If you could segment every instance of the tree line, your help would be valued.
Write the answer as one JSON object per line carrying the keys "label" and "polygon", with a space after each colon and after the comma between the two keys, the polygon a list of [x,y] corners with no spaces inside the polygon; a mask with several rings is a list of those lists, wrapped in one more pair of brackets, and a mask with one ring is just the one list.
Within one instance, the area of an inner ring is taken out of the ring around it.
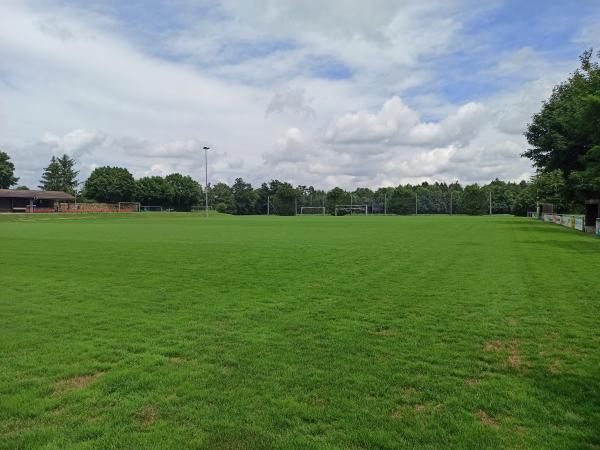
{"label": "tree line", "polygon": [[[488,213],[491,199],[492,211],[497,213],[522,215],[535,209],[536,199],[542,188],[552,193],[553,183],[541,187],[539,180],[549,178],[545,175],[530,182],[505,182],[497,179],[486,185],[471,184],[464,187],[457,182],[449,184],[436,182],[413,185],[408,184],[395,187],[383,187],[376,190],[362,187],[350,191],[337,187],[327,191],[310,186],[294,186],[288,182],[277,180],[263,183],[257,188],[238,177],[232,185],[221,182],[208,186],[209,205],[217,211],[237,215],[263,214],[295,215],[304,207],[322,207],[329,214],[334,213],[337,205],[365,205],[370,213],[409,214],[466,214],[475,215]],[[77,196],[79,202],[93,201],[110,203],[135,201],[145,206],[157,206],[187,212],[197,205],[201,207],[204,203],[204,188],[190,177],[176,173],[165,176],[149,176],[136,179],[125,167],[96,167],[84,183],[79,183],[75,160],[67,155],[53,156],[41,176],[39,188],[44,190],[65,191]],[[14,175],[14,167],[6,153],[0,152],[0,187],[14,186],[18,180]]]}
{"label": "tree line", "polygon": [[[491,207],[492,213],[522,215],[535,210],[538,202],[550,202],[566,208],[574,208],[564,197],[565,181],[560,171],[540,172],[529,181],[507,182],[497,179],[486,185],[436,182],[432,183],[424,182],[418,185],[405,184],[394,187],[384,187],[374,190],[362,186],[352,191],[336,187],[327,191],[310,186],[296,185],[275,179],[255,187],[238,177],[232,185],[221,182],[208,186],[209,205],[218,212],[239,215],[295,215],[304,207],[323,207],[327,214],[333,214],[337,205],[367,206],[370,213],[380,214],[384,213],[404,215],[415,214],[460,214],[477,215],[489,213]],[[44,190],[65,191],[77,196],[78,202],[138,202],[145,206],[158,206],[179,211],[189,211],[195,206],[202,207],[204,203],[204,188],[189,176],[176,173],[165,176],[149,176],[135,179],[127,168],[106,166],[94,169],[86,181],[79,183],[76,161],[67,155],[53,156],[41,176],[39,188]],[[0,151],[0,189],[16,185],[19,179],[14,176],[14,166],[6,153]]]}

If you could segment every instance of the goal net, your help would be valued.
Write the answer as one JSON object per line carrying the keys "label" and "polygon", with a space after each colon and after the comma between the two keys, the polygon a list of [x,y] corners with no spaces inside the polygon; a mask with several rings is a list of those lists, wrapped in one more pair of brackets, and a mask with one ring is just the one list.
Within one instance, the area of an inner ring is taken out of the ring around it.
{"label": "goal net", "polygon": [[161,206],[147,206],[141,205],[143,206],[140,206],[142,212],[161,212],[163,211],[163,207]]}
{"label": "goal net", "polygon": [[140,203],[136,202],[119,202],[118,205],[118,212],[140,212]]}
{"label": "goal net", "polygon": [[335,216],[342,215],[352,215],[356,214],[361,215],[368,215],[368,205],[335,205]]}
{"label": "goal net", "polygon": [[300,215],[324,215],[326,214],[325,207],[301,207],[300,210]]}

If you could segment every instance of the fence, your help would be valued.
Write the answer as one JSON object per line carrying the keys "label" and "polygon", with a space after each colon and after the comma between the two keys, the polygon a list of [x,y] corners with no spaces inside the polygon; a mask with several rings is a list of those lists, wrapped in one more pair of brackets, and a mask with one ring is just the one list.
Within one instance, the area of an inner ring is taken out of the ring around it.
{"label": "fence", "polygon": [[563,226],[581,231],[585,231],[585,216],[573,215],[547,214],[543,214],[543,221],[550,223],[558,224]]}
{"label": "fence", "polygon": [[598,219],[596,219],[596,235],[599,236],[600,236],[600,218]]}

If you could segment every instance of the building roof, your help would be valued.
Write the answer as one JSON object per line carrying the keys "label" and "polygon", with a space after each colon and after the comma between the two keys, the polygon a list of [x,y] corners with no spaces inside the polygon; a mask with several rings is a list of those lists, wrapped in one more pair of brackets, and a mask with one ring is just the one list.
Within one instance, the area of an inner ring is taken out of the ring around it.
{"label": "building roof", "polygon": [[56,200],[75,200],[74,196],[68,193],[61,191],[52,191],[30,190],[6,189],[0,189],[0,198],[18,198],[33,199]]}

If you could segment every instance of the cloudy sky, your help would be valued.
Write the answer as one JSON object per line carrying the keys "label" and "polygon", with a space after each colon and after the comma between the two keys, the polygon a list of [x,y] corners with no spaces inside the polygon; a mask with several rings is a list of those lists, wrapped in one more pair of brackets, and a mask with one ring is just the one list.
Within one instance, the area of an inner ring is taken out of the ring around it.
{"label": "cloudy sky", "polygon": [[323,188],[390,185],[426,181],[485,182],[496,177],[517,180],[529,177],[531,166],[518,155],[527,147],[522,134],[526,123],[555,85],[578,66],[578,56],[588,47],[600,48],[600,2],[595,0],[305,0],[127,0],[0,0],[0,148],[11,155],[22,183],[36,187],[41,171],[52,155],[67,153],[77,159],[83,180],[98,165],[122,165],[137,177],[178,171],[204,181],[203,145],[210,145],[209,179],[229,182],[239,176],[254,183],[275,178]]}

